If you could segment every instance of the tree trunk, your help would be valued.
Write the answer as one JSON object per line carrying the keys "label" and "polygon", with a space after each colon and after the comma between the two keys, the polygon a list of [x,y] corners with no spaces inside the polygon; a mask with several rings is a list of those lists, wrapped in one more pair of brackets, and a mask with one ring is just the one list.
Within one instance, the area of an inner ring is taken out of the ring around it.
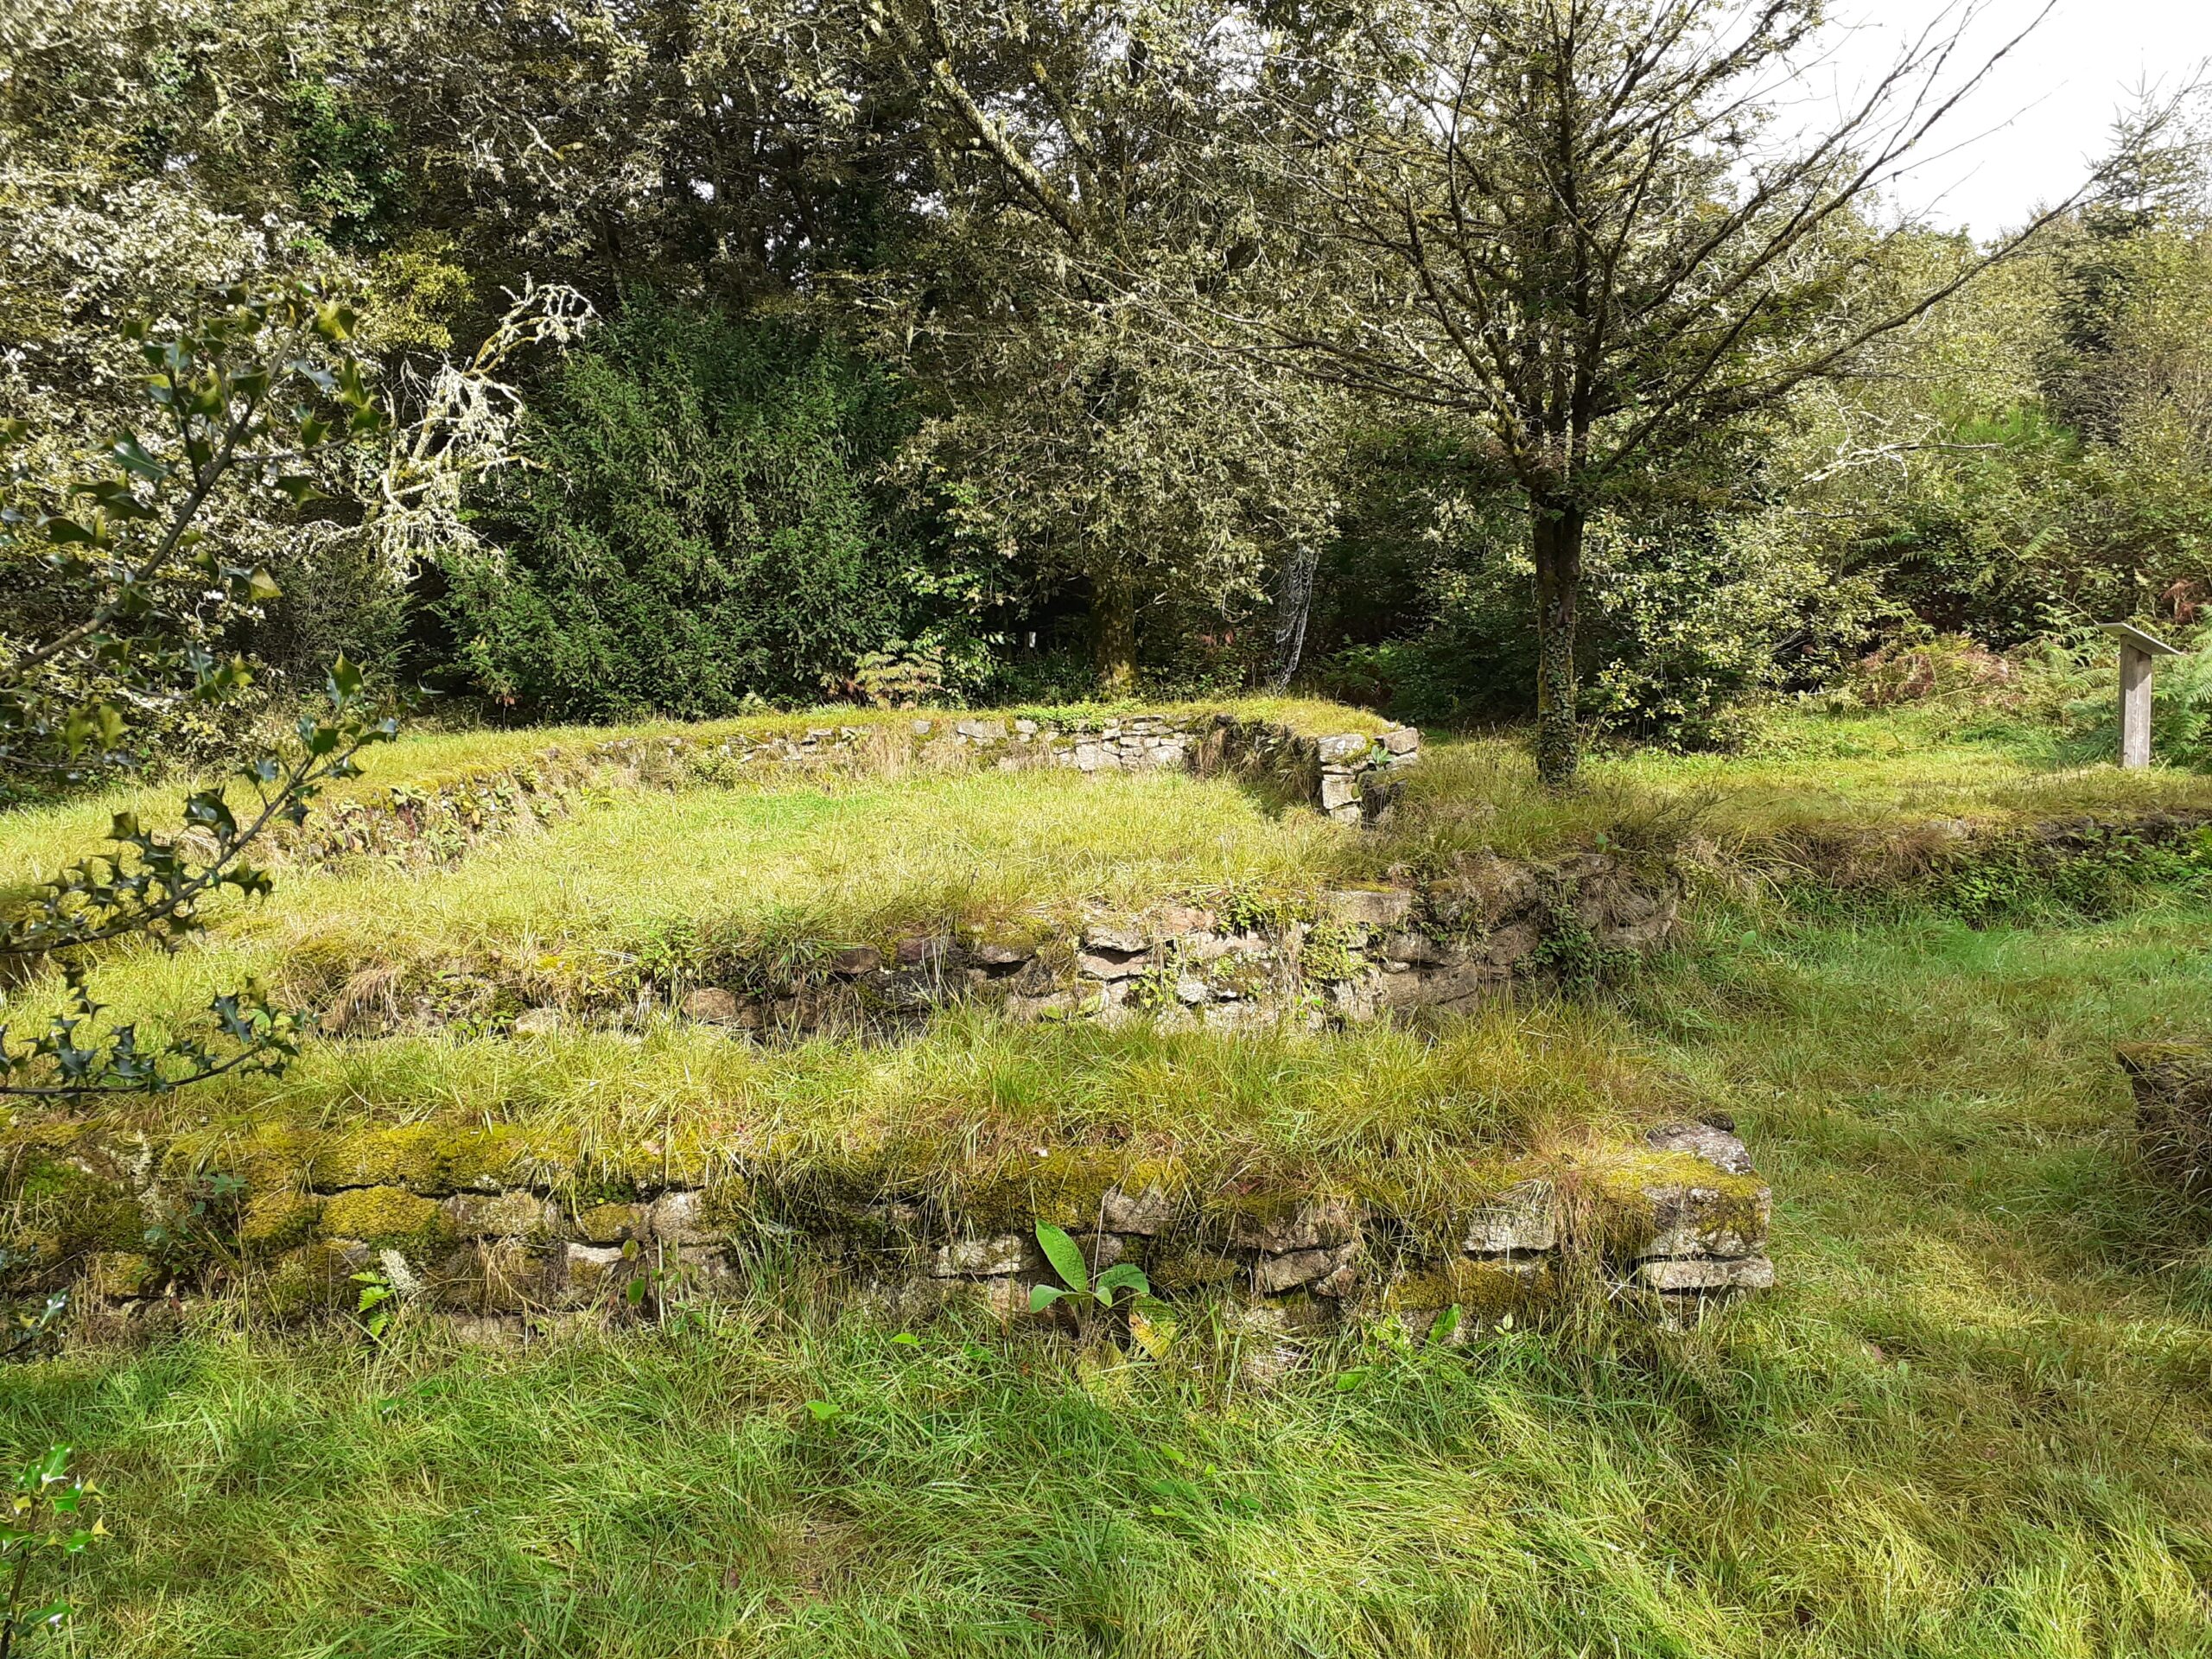
{"label": "tree trunk", "polygon": [[1534,504],[1532,542],[1536,579],[1539,658],[1537,693],[1536,764],[1540,781],[1551,789],[1563,789],[1573,784],[1580,760],[1580,738],[1576,715],[1575,629],[1586,515],[1579,506],[1539,501]]}
{"label": "tree trunk", "polygon": [[1109,571],[1094,579],[1092,606],[1096,664],[1101,696],[1108,699],[1133,696],[1136,689],[1136,608],[1135,587],[1121,571]]}

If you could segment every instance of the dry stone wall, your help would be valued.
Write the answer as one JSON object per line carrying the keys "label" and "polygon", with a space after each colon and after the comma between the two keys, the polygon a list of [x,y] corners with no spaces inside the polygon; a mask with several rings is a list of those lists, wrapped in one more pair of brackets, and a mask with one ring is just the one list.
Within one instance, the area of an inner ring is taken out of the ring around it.
{"label": "dry stone wall", "polygon": [[554,1000],[521,969],[442,970],[435,982],[408,990],[389,969],[372,968],[338,988],[321,1008],[325,1033],[359,1039],[454,1025],[539,1036],[572,1025],[639,1027],[674,1016],[751,1040],[786,1041],[820,1036],[887,1039],[914,1031],[953,1003],[982,1004],[1018,1020],[1088,1020],[1235,1029],[1290,1023],[1324,1027],[1477,1007],[1522,982],[1586,982],[1617,972],[1677,935],[1681,893],[1672,879],[1603,854],[1573,854],[1550,861],[1466,857],[1450,877],[1424,882],[1160,904],[1137,913],[1038,914],[988,929],[954,924],[877,943],[824,942],[813,955],[782,950],[772,962],[725,959],[681,980],[568,987]]}
{"label": "dry stone wall", "polygon": [[561,1317],[622,1318],[672,1298],[727,1291],[763,1249],[798,1247],[855,1287],[910,1306],[969,1299],[1009,1319],[1027,1311],[1031,1287],[1053,1278],[1034,1242],[1034,1223],[1047,1220],[1076,1236],[1093,1269],[1135,1262],[1170,1303],[1227,1305],[1276,1326],[1396,1317],[1421,1333],[1454,1307],[1460,1340],[1507,1316],[1537,1319],[1582,1294],[1678,1319],[1774,1282],[1766,1245],[1771,1200],[1743,1144],[1719,1120],[1662,1124],[1637,1143],[1497,1165],[1478,1199],[1454,1214],[1410,1216],[1378,1194],[1234,1182],[1200,1192],[1173,1159],[1133,1162],[1103,1149],[959,1202],[893,1188],[835,1196],[770,1167],[745,1168],[708,1147],[677,1155],[654,1146],[611,1166],[509,1131],[416,1125],[344,1132],[264,1132],[227,1143],[153,1144],[54,1130],[5,1145],[4,1255],[12,1294],[67,1287],[92,1328],[152,1329],[226,1296],[276,1321],[344,1314],[357,1302],[359,1274],[376,1274],[404,1305],[519,1333],[528,1323]]}
{"label": "dry stone wall", "polygon": [[1143,714],[1056,721],[1005,715],[919,715],[898,722],[796,727],[790,731],[702,736],[626,737],[579,746],[552,746],[528,760],[424,785],[397,785],[321,810],[281,843],[284,856],[305,862],[363,855],[410,862],[451,862],[478,843],[567,815],[591,789],[658,787],[761,776],[862,776],[909,767],[954,770],[1049,766],[1090,773],[1170,769],[1233,775],[1345,823],[1376,822],[1397,799],[1399,772],[1419,759],[1419,733],[1410,727],[1314,736],[1277,723],[1216,712]]}

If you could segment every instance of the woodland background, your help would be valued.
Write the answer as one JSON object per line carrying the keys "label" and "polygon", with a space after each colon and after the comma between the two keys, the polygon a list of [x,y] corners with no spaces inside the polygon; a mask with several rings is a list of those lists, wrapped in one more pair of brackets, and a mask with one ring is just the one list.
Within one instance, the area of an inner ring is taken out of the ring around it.
{"label": "woodland background", "polygon": [[[311,499],[211,503],[211,531],[272,575],[278,596],[202,607],[207,643],[254,664],[253,709],[283,710],[334,653],[502,721],[596,721],[855,701],[1002,703],[1300,685],[1434,725],[1516,721],[1532,709],[1536,646],[1527,508],[1479,432],[1237,344],[1254,317],[1287,336],[1363,273],[1255,118],[1252,31],[1315,62],[1387,14],[1160,0],[1134,6],[702,0],[339,4],[325,0],[77,0],[10,9],[0,38],[0,397],[60,464],[133,420],[139,393],[122,318],[182,315],[222,284],[305,278],[349,303],[392,423],[381,452],[325,459]],[[2106,715],[2089,625],[2128,616],[2188,639],[2212,590],[2212,150],[2190,123],[2121,113],[2097,185],[2009,259],[1868,351],[1849,374],[1638,458],[1592,505],[1583,600],[1581,718],[1592,734],[1725,747],[1776,694],[1882,700],[1970,679],[2076,704],[2087,742]],[[1971,238],[1890,223],[1874,200],[1830,232],[1863,241],[1863,280],[1910,292],[1979,259]],[[163,704],[142,740],[165,758],[214,759],[238,741],[240,705]],[[34,540],[20,538],[0,582],[0,631],[32,639],[66,604]],[[2161,713],[2172,759],[2201,758],[2212,678],[2195,658],[2165,676]]]}

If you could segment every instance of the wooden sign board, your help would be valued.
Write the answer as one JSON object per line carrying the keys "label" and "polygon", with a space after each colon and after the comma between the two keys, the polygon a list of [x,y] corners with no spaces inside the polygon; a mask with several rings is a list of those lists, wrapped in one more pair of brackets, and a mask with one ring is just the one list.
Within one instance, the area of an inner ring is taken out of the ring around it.
{"label": "wooden sign board", "polygon": [[2152,672],[2153,659],[2159,655],[2183,655],[2179,649],[2128,623],[2101,624],[2100,630],[2119,639],[2120,649],[2120,766],[2130,769],[2148,766],[2151,759]]}

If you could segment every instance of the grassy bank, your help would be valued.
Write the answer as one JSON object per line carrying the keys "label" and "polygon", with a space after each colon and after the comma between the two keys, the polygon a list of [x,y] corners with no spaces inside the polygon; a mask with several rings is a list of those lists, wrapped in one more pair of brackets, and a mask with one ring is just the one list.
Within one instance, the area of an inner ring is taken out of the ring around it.
{"label": "grassy bank", "polygon": [[80,1354],[14,1370],[0,1395],[0,1442],[16,1453],[66,1434],[109,1491],[115,1541],[85,1560],[85,1621],[62,1650],[106,1655],[363,1654],[2056,1655],[2206,1652],[2204,1583],[2212,1573],[2212,1276],[2193,1233],[2135,1173],[2112,1042],[2190,1029],[2212,1001],[2204,909],[2168,906],[2094,926],[1976,931],[1932,921],[1751,932],[1717,919],[1701,952],[1646,979],[1615,1007],[1570,1015],[1592,1043],[1733,1112],[1777,1192],[1778,1292],[1689,1337],[1618,1333],[1597,1351],[1514,1334],[1462,1355],[1416,1356],[1345,1339],[1268,1392],[1241,1382],[1231,1338],[1192,1332],[1164,1362],[1077,1355],[1045,1338],[934,1325],[905,1333],[819,1300],[789,1270],[698,1325],[488,1353],[404,1325],[386,1346],[213,1335],[145,1354]]}

